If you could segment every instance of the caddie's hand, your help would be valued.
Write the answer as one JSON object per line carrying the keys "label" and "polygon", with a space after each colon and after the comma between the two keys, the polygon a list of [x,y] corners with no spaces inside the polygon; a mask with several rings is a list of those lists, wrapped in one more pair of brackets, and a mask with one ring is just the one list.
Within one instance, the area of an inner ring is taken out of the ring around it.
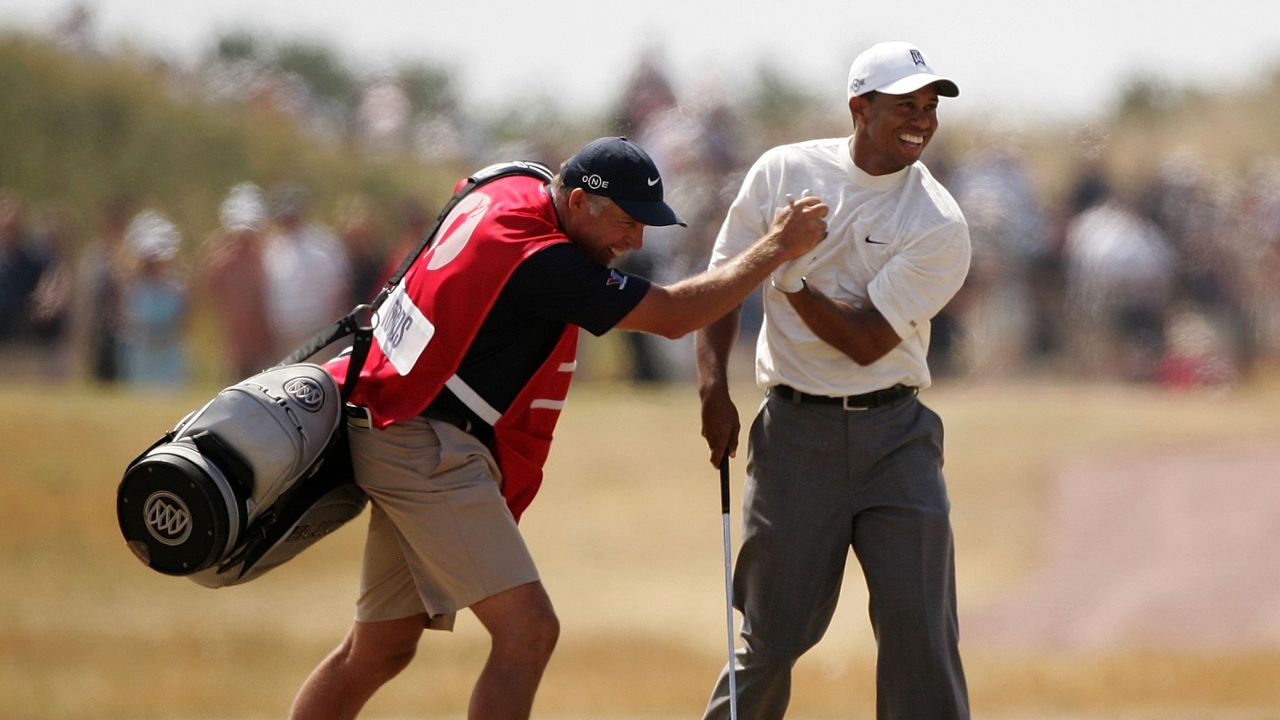
{"label": "caddie's hand", "polygon": [[827,224],[825,220],[830,208],[818,198],[808,194],[807,189],[800,199],[792,199],[789,195],[787,205],[778,209],[770,230],[782,248],[785,259],[797,258],[814,248],[827,235]]}
{"label": "caddie's hand", "polygon": [[[809,268],[818,253],[818,247],[812,247],[802,255],[783,262],[771,275],[771,284],[780,291],[787,293],[795,293],[804,288],[803,279],[807,274]],[[785,211],[793,214],[806,212],[809,206],[803,206],[798,211],[796,207],[807,200],[818,200],[810,195],[807,188],[798,202],[787,194],[788,206],[779,210],[779,214]],[[821,224],[821,234],[819,241],[827,236],[825,220],[826,206],[819,201],[814,207],[821,207],[820,216],[815,209],[816,220]]]}
{"label": "caddie's hand", "polygon": [[706,439],[710,452],[710,462],[713,467],[719,468],[724,457],[735,457],[740,429],[740,421],[737,409],[727,393],[719,393],[704,398],[702,404],[702,436]]}

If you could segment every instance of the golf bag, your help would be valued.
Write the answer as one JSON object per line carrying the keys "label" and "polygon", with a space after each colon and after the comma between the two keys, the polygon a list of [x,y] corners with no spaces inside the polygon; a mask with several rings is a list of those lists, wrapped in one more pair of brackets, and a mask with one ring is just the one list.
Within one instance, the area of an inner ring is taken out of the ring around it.
{"label": "golf bag", "polygon": [[[146,565],[164,574],[185,576],[202,585],[215,588],[247,582],[289,560],[360,513],[368,500],[354,481],[344,413],[345,402],[356,385],[371,344],[377,309],[403,278],[414,261],[430,245],[443,222],[459,201],[478,186],[509,175],[527,175],[551,182],[552,172],[536,162],[511,162],[488,166],[461,182],[433,225],[370,304],[362,305],[324,329],[273,368],[227,388],[186,418],[129,464],[117,492],[117,518],[128,547]],[[351,357],[341,389],[323,368],[303,362],[327,346],[352,336]]]}
{"label": "golf bag", "polygon": [[117,518],[129,548],[148,566],[164,574],[187,576],[203,586],[218,587],[246,582],[287,561],[361,512],[367,499],[354,483],[338,385],[321,367],[307,363],[278,366],[220,391],[209,403],[186,417],[128,466],[117,492]]}

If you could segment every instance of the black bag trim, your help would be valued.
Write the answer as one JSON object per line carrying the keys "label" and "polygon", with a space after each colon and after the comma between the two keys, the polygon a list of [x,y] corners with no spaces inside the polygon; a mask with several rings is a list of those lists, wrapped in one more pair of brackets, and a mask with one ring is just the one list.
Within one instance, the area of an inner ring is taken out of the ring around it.
{"label": "black bag trim", "polygon": [[277,544],[315,502],[342,485],[350,483],[353,475],[345,421],[340,421],[327,447],[321,453],[316,463],[283,494],[248,527],[237,550],[219,565],[219,573],[227,572],[239,564],[240,569],[236,576],[237,581],[251,571],[261,558]]}
{"label": "black bag trim", "polygon": [[190,436],[190,440],[201,454],[214,462],[228,479],[237,484],[246,492],[252,492],[254,485],[254,475],[250,465],[241,455],[226,444],[218,435],[208,430],[203,430]]}

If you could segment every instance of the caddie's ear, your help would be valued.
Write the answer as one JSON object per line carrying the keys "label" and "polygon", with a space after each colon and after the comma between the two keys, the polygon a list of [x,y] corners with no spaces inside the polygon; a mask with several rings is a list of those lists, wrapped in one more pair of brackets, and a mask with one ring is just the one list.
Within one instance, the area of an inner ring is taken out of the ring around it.
{"label": "caddie's ear", "polygon": [[575,212],[581,210],[587,201],[587,192],[581,188],[573,188],[569,190],[568,199],[568,207]]}

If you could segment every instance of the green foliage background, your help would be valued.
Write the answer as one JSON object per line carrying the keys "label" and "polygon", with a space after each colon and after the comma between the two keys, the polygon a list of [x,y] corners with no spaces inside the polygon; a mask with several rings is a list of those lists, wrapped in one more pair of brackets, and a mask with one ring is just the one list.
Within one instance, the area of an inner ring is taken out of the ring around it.
{"label": "green foliage background", "polygon": [[[250,179],[265,187],[298,181],[313,190],[316,208],[332,208],[340,197],[362,194],[383,217],[394,218],[407,195],[437,205],[469,166],[426,165],[409,156],[374,152],[341,138],[319,138],[282,113],[246,104],[218,104],[195,93],[196,83],[177,83],[182,72],[136,50],[118,50],[87,57],[68,54],[43,38],[0,32],[0,186],[15,191],[32,207],[55,205],[81,240],[104,204],[121,196],[163,208],[186,231],[188,244],[216,227],[216,206],[231,184]],[[990,148],[1014,149],[1024,155],[1046,206],[1058,205],[1082,162],[1096,162],[1121,188],[1142,182],[1169,153],[1184,146],[1195,149],[1224,180],[1243,177],[1262,161],[1280,159],[1280,70],[1262,65],[1250,84],[1216,91],[1180,85],[1170,80],[1139,76],[1128,79],[1114,97],[1099,94],[1097,107],[1083,109],[1082,120],[1030,122],[1002,116],[1000,108],[943,107],[944,128],[929,151],[934,159],[960,163],[970,152]],[[482,117],[464,107],[446,69],[422,63],[400,67],[397,75],[418,110],[460,116],[485,146],[512,144],[568,152],[580,141],[615,129],[616,117],[572,117],[551,98],[494,109]],[[732,102],[745,159],[775,144],[849,132],[847,114],[766,63],[758,65],[755,82]],[[359,74],[328,48],[288,42],[271,51],[260,37],[234,35],[223,38],[216,55],[222,60],[252,60],[301,75],[315,97],[331,104],[349,103]]]}
{"label": "green foliage background", "polygon": [[217,206],[231,185],[249,179],[267,188],[282,182],[302,182],[313,191],[317,207],[326,207],[343,195],[360,194],[391,218],[406,195],[438,199],[450,189],[455,168],[430,168],[398,158],[378,158],[332,142],[315,142],[287,118],[262,109],[240,105],[216,106],[201,98],[183,96],[150,61],[134,54],[86,59],[67,55],[39,40],[11,35],[0,37],[0,175],[0,187],[16,190],[31,206],[58,205],[78,239],[93,231],[93,218],[106,203],[118,197],[132,198],[137,206],[159,206],[183,228],[189,246],[217,226]]}

